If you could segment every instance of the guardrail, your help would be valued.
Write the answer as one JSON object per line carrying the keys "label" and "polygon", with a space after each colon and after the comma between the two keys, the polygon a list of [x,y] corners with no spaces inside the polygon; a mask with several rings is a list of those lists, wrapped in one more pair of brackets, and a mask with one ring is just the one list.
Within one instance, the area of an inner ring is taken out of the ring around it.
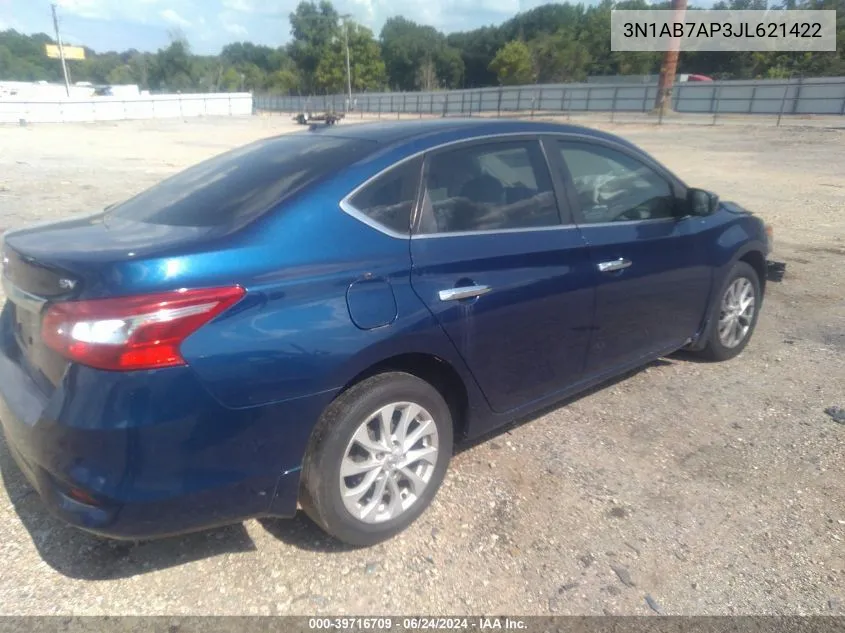
{"label": "guardrail", "polygon": [[[600,84],[556,84],[413,93],[365,93],[353,95],[351,111],[370,114],[464,115],[495,114],[499,116],[516,113],[560,113],[567,114],[597,112],[624,113],[647,113],[652,110],[657,92],[657,85],[639,85],[627,83],[614,85]],[[677,83],[672,95],[673,109],[680,113],[711,114],[715,122],[721,114],[764,114],[777,116],[779,125],[781,117],[791,115],[845,115],[845,78],[815,78],[811,79],[702,82]],[[298,97],[275,95],[255,95],[254,104],[257,111],[297,112],[310,111],[348,111],[346,95]]]}
{"label": "guardrail", "polygon": [[74,98],[58,100],[31,100],[14,98],[0,99],[0,123],[37,122],[82,122],[131,119],[150,119],[207,116],[224,116],[249,115],[253,113],[253,98],[251,93],[212,93],[208,94],[188,94],[146,95],[134,97],[91,97],[83,99]]}

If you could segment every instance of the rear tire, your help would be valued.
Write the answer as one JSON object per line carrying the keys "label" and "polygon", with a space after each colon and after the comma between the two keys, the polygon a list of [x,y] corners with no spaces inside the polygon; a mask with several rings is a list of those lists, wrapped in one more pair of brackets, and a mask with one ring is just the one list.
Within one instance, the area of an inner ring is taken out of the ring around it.
{"label": "rear tire", "polygon": [[762,301],[762,295],[759,277],[753,267],[742,261],[736,263],[728,275],[720,291],[715,297],[711,308],[709,320],[710,324],[705,347],[699,353],[703,358],[713,361],[724,361],[735,357],[741,353],[750,341],[757,322]]}
{"label": "rear tire", "polygon": [[314,430],[304,462],[301,504],[311,519],[332,536],[350,545],[367,546],[385,540],[404,530],[420,516],[430,503],[443,480],[452,453],[453,427],[450,409],[440,393],[428,383],[410,374],[399,372],[389,372],[370,377],[347,390],[327,407]]}

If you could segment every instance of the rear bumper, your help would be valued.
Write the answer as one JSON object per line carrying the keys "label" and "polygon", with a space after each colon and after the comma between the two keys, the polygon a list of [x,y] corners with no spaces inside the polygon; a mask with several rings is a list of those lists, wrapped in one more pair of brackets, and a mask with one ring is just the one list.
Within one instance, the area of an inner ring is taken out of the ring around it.
{"label": "rear bumper", "polygon": [[0,421],[12,456],[52,513],[72,525],[112,538],[143,539],[198,530],[262,515],[291,516],[296,512],[299,469],[311,429],[333,394],[323,394],[255,408],[229,409],[219,404],[200,384],[190,369],[183,367],[144,372],[114,373],[73,366],[52,394],[44,394],[20,367],[0,351]]}

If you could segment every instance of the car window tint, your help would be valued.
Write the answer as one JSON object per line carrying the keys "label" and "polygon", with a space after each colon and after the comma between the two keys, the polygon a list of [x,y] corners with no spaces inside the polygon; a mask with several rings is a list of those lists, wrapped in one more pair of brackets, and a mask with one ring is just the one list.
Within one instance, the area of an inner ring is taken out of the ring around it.
{"label": "car window tint", "polygon": [[352,207],[369,217],[373,221],[397,233],[409,234],[412,210],[416,199],[420,169],[420,161],[412,160],[381,175],[351,197],[349,201]]}
{"label": "car window tint", "polygon": [[564,161],[571,175],[585,224],[621,221],[643,220],[672,217],[675,209],[675,201],[669,182],[647,166],[623,153],[602,146],[576,143],[560,143],[560,150]]}
{"label": "car window tint", "polygon": [[111,209],[106,216],[162,225],[208,227],[242,225],[268,211],[282,201],[337,169],[370,153],[378,145],[370,141],[323,136],[312,133],[300,133],[262,140],[220,155],[181,172]]}
{"label": "car window tint", "polygon": [[472,231],[484,231],[551,226],[561,224],[547,166],[538,142],[519,141],[478,145],[434,154],[430,159],[420,233],[442,233]]}

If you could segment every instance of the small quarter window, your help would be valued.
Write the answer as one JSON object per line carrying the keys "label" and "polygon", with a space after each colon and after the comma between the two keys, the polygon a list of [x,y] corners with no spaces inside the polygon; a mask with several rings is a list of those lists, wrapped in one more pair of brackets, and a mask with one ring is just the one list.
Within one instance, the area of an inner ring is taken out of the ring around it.
{"label": "small quarter window", "polygon": [[420,166],[420,160],[411,160],[382,174],[350,198],[350,205],[376,223],[391,231],[405,235],[410,233],[411,216],[416,197]]}

